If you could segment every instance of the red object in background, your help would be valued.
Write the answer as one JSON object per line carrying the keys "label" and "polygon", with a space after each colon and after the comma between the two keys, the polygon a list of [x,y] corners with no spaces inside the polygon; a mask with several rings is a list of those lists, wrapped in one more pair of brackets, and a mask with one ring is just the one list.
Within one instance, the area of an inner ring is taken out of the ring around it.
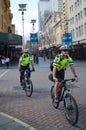
{"label": "red object in background", "polygon": [[36,48],[34,49],[39,50],[39,46],[38,45],[34,47]]}

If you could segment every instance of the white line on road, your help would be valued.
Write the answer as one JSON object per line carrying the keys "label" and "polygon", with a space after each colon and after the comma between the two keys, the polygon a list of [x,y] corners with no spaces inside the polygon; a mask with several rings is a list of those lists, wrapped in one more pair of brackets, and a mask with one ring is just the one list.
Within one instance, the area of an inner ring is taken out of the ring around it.
{"label": "white line on road", "polygon": [[4,72],[0,75],[0,79],[1,78],[10,70],[8,70]]}
{"label": "white line on road", "polygon": [[[10,123],[9,121],[9,125],[13,124],[12,123],[13,120],[16,122],[16,123],[21,124],[21,125],[26,127],[27,128],[29,129],[27,130],[37,130],[31,126],[30,125],[25,123],[18,119],[6,114],[2,112],[0,112],[0,115],[4,117],[6,117],[5,121],[7,118],[10,119],[12,120]],[[3,125],[6,125],[6,128],[7,126],[7,122]],[[2,118],[1,116],[0,119]],[[3,126],[2,123],[1,125]],[[17,124],[16,125],[17,127]],[[9,128],[7,128],[7,129],[8,129]]]}

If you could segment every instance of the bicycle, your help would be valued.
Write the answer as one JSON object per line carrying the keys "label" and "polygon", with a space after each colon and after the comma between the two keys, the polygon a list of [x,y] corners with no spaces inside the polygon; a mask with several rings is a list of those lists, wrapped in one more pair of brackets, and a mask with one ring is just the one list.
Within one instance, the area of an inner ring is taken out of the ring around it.
{"label": "bicycle", "polygon": [[[58,108],[61,101],[63,101],[63,105],[65,109],[65,112],[66,118],[71,125],[74,125],[78,122],[79,116],[78,106],[76,101],[72,95],[71,92],[71,88],[75,85],[73,85],[70,83],[75,81],[75,79],[73,78],[69,79],[66,79],[62,81],[63,85],[62,84],[62,89],[58,91],[58,103],[55,103],[54,100],[55,99],[54,94],[54,84],[51,88],[51,92],[49,93],[51,93],[51,97],[53,106],[57,109]],[[49,80],[53,81],[54,83],[53,78],[53,77],[52,74],[49,78]],[[70,81],[69,85],[68,86],[68,81]]]}
{"label": "bicycle", "polygon": [[[24,76],[22,82],[23,90],[25,90],[26,96],[31,97],[31,96],[33,92],[33,84],[31,80],[28,76],[28,70],[26,69],[24,73]],[[34,71],[35,70],[30,70],[30,72]]]}

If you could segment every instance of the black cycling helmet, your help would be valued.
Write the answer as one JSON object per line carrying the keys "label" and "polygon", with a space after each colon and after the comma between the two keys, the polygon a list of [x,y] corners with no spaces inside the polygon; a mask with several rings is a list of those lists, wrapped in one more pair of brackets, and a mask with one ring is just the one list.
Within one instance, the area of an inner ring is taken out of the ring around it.
{"label": "black cycling helmet", "polygon": [[69,46],[65,45],[62,45],[60,48],[61,51],[70,50]]}

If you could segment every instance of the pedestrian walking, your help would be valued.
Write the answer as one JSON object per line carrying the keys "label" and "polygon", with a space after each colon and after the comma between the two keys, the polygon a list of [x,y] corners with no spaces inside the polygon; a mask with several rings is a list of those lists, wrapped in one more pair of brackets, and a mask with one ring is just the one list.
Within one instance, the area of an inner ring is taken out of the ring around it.
{"label": "pedestrian walking", "polygon": [[1,59],[1,64],[4,65],[5,65],[5,56],[2,56]]}
{"label": "pedestrian walking", "polygon": [[5,62],[7,69],[9,66],[10,58],[8,57],[5,58]]}

